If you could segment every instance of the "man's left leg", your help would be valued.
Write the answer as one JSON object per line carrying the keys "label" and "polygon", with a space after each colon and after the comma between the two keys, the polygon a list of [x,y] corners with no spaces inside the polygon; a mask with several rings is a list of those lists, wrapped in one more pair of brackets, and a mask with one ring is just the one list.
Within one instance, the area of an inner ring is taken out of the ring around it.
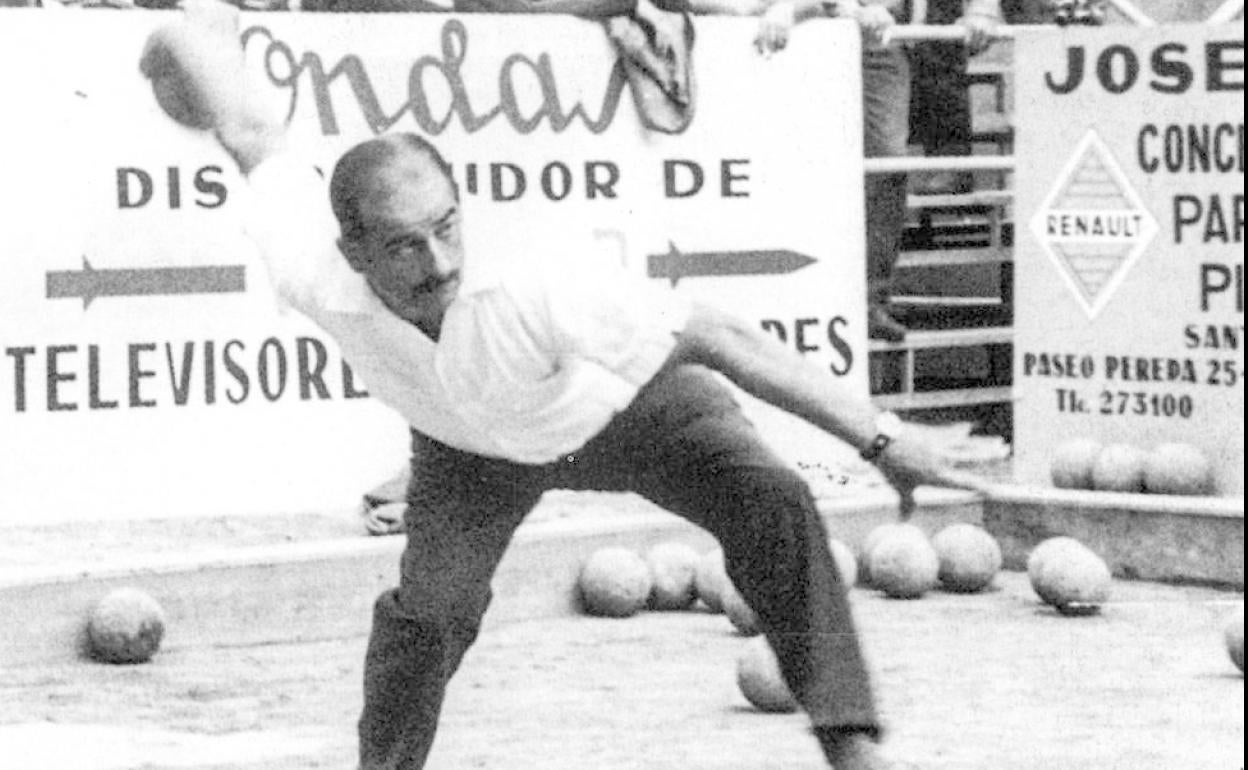
{"label": "man's left leg", "polygon": [[458,451],[413,433],[412,483],[408,492],[407,543],[401,562],[400,587],[382,594],[375,604],[364,674],[365,704],[359,720],[360,763],[363,770],[417,770],[423,767],[433,742],[446,687],[465,653],[475,640],[491,596],[490,580],[516,528],[544,490],[541,470]]}

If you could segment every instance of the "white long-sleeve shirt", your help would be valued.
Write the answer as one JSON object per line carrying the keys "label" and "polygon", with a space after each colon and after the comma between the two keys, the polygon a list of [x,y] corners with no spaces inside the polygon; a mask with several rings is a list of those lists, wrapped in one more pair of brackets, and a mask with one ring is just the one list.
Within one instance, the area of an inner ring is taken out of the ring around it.
{"label": "white long-sleeve shirt", "polygon": [[390,311],[336,249],[337,226],[329,206],[326,183],[310,164],[290,154],[267,159],[251,172],[248,230],[266,263],[273,284],[283,301],[309,317],[334,338],[373,396],[400,413],[414,430],[460,450],[532,464],[554,461],[580,448],[624,408],[667,359],[689,314],[689,303],[667,288],[604,266],[565,261],[553,264],[527,255],[509,254],[509,267],[483,274],[468,253],[460,292],[447,311],[437,343]]}

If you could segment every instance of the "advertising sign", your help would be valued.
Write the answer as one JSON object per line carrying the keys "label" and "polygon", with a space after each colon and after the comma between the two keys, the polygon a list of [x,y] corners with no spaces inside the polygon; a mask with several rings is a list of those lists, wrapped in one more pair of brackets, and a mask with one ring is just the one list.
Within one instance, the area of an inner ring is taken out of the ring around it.
{"label": "advertising sign", "polygon": [[[7,113],[1,123],[0,255],[0,521],[323,511],[347,507],[406,460],[407,432],[400,420],[374,399],[329,338],[304,318],[277,310],[260,261],[243,231],[247,185],[210,137],[177,125],[161,112],[137,66],[144,39],[167,14],[55,14],[8,12],[0,38]],[[243,36],[256,83],[291,124],[292,145],[327,172],[351,144],[388,131],[416,131],[433,141],[450,160],[462,191],[468,259],[503,260],[586,241],[585,259],[615,259],[635,273],[736,311],[861,392],[866,394],[858,36],[851,23],[816,23],[780,57],[765,61],[752,52],[753,22],[700,18],[694,54],[696,115],[685,132],[666,136],[643,128],[622,68],[600,24],[574,18],[431,15],[243,14]],[[836,451],[795,421],[752,407],[767,433],[792,452]]]}
{"label": "advertising sign", "polygon": [[1168,441],[1195,444],[1216,462],[1220,493],[1243,494],[1244,434],[1244,41],[1242,24],[1222,26],[1116,27],[1022,35],[1016,42],[1018,161],[1017,188],[1015,388],[1015,449],[1018,475],[1030,481],[1047,482],[1050,457],[1061,442],[1084,435],[1106,443],[1130,443],[1144,450]]}

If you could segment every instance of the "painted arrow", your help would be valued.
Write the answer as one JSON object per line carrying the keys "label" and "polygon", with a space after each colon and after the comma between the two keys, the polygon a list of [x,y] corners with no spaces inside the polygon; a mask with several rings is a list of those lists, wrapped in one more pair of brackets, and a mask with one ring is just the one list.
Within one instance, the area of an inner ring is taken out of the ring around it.
{"label": "painted arrow", "polygon": [[46,273],[46,295],[48,299],[81,298],[85,309],[98,297],[158,296],[222,293],[239,293],[245,291],[245,265],[115,269],[94,269],[84,255],[82,269],[73,271],[50,271]]}
{"label": "painted arrow", "polygon": [[652,278],[667,278],[675,285],[680,279],[688,277],[711,276],[783,274],[792,273],[816,262],[815,258],[789,250],[752,250],[709,252],[682,252],[670,241],[669,250],[666,254],[652,254],[648,256],[648,275]]}

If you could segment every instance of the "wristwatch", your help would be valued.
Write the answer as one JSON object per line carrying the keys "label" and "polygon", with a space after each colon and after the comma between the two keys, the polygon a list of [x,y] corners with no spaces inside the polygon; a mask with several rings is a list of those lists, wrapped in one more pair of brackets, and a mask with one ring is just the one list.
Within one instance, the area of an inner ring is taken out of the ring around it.
{"label": "wristwatch", "polygon": [[881,455],[894,439],[901,434],[903,427],[901,419],[894,412],[884,411],[877,415],[875,421],[876,435],[867,447],[860,452],[860,456],[865,460],[873,462]]}

